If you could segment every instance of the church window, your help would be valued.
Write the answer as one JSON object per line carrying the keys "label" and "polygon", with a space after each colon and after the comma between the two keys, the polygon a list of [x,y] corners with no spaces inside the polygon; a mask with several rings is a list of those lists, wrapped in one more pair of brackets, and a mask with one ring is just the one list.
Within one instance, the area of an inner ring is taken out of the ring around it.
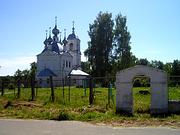
{"label": "church window", "polygon": [[68,61],[66,61],[66,67],[68,67]]}
{"label": "church window", "polygon": [[69,69],[71,66],[71,62],[69,62]]}
{"label": "church window", "polygon": [[73,48],[73,43],[70,43],[70,49],[72,52]]}

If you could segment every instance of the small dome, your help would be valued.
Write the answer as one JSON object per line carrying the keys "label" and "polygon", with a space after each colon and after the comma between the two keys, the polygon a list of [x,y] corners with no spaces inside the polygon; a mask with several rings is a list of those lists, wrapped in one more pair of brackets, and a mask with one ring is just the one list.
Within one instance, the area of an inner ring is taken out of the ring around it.
{"label": "small dome", "polygon": [[55,25],[55,26],[52,31],[52,32],[54,35],[58,35],[60,32],[58,28],[57,30],[57,25]]}
{"label": "small dome", "polygon": [[53,51],[59,54],[60,52],[59,48],[58,43],[54,42],[52,44],[52,51]]}
{"label": "small dome", "polygon": [[53,40],[50,36],[47,40],[47,41],[50,45]]}
{"label": "small dome", "polygon": [[46,45],[48,44],[48,40],[47,37],[43,43]]}
{"label": "small dome", "polygon": [[62,42],[63,42],[64,46],[65,45],[67,44],[67,40],[64,38]]}
{"label": "small dome", "polygon": [[76,35],[73,33],[69,35],[67,39],[69,40],[76,39]]}

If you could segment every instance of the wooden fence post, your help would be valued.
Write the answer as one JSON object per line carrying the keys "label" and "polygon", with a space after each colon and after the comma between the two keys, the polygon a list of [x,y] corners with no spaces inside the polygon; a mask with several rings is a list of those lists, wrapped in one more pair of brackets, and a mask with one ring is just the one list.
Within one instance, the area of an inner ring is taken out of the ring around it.
{"label": "wooden fence post", "polygon": [[69,98],[69,103],[70,101],[70,88],[71,82],[71,78],[69,76],[69,96],[68,94]]}
{"label": "wooden fence post", "polygon": [[89,97],[89,104],[92,105],[93,103],[93,81],[92,77],[90,77],[89,90],[90,88]]}
{"label": "wooden fence post", "polygon": [[4,94],[4,82],[2,80],[1,85],[1,96],[5,95]]}
{"label": "wooden fence post", "polygon": [[63,100],[64,98],[64,78],[62,78],[63,90]]}
{"label": "wooden fence post", "polygon": [[20,79],[18,79],[18,89],[17,98],[20,98],[20,90],[21,92],[20,85]]}
{"label": "wooden fence post", "polygon": [[52,76],[50,76],[50,80],[51,92],[51,99],[54,103],[54,94],[53,81]]}
{"label": "wooden fence post", "polygon": [[35,81],[34,77],[31,77],[31,100],[34,101],[35,99],[35,82],[33,81]]}

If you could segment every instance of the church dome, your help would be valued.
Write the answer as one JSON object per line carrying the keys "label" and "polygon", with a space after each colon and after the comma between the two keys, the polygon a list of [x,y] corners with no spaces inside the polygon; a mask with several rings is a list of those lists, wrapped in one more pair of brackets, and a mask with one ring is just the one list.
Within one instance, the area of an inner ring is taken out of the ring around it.
{"label": "church dome", "polygon": [[69,40],[76,39],[76,35],[73,33],[69,35],[67,39]]}
{"label": "church dome", "polygon": [[60,52],[59,48],[58,43],[54,42],[52,44],[52,51],[53,51],[59,54]]}
{"label": "church dome", "polygon": [[51,37],[49,37],[46,42],[48,42],[50,45],[53,40]]}
{"label": "church dome", "polygon": [[76,39],[75,31],[74,24],[74,20],[73,23],[72,34],[69,35],[67,39],[67,40],[71,40]]}
{"label": "church dome", "polygon": [[46,45],[48,45],[48,40],[47,37],[43,43]]}
{"label": "church dome", "polygon": [[55,25],[55,26],[52,31],[52,32],[54,35],[58,35],[60,32],[58,28],[57,30],[57,25]]}
{"label": "church dome", "polygon": [[65,46],[67,43],[67,41],[65,37],[62,42]]}

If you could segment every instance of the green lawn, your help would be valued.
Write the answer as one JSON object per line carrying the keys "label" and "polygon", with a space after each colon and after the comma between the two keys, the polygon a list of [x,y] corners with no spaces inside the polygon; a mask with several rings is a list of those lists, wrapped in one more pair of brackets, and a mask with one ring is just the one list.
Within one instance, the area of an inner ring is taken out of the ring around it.
{"label": "green lawn", "polygon": [[[133,88],[134,108],[134,115],[130,117],[122,115],[116,115],[115,110],[115,89],[112,90],[113,95],[113,99],[111,100],[109,105],[108,102],[108,88],[95,88],[95,98],[94,103],[91,107],[89,104],[89,89],[86,90],[86,96],[83,88],[79,88],[71,87],[70,92],[68,87],[65,87],[63,95],[63,89],[59,87],[55,89],[55,103],[51,102],[50,97],[50,88],[40,88],[36,90],[37,97],[35,101],[30,101],[31,97],[31,92],[29,88],[21,88],[21,95],[18,100],[14,94],[17,93],[17,90],[5,90],[5,95],[0,97],[0,117],[11,118],[36,119],[43,119],[66,120],[75,120],[96,122],[101,122],[110,124],[114,125],[115,124],[125,126],[129,124],[134,126],[143,125],[165,125],[176,126],[180,127],[179,122],[180,124],[180,115],[171,115],[164,117],[153,117],[149,114],[150,100],[151,96],[150,94],[144,95],[139,93],[140,90],[145,90],[150,91],[149,88]],[[172,87],[174,88],[169,88],[169,99],[174,100],[180,100],[180,88],[176,88]]]}

